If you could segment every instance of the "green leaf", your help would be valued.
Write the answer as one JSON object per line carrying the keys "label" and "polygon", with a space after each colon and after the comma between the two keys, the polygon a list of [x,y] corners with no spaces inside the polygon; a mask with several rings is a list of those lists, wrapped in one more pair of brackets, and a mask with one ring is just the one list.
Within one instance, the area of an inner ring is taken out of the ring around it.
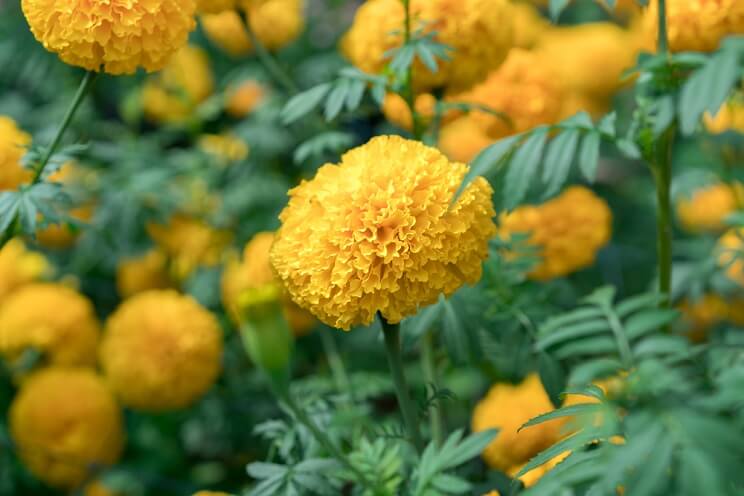
{"label": "green leaf", "polygon": [[350,112],[358,108],[362,100],[367,85],[365,81],[361,80],[353,80],[350,84],[345,104],[346,110]]}
{"label": "green leaf", "polygon": [[249,464],[246,468],[248,475],[254,478],[261,479],[272,477],[286,473],[287,467],[278,464],[261,462],[254,462]]}
{"label": "green leaf", "polygon": [[653,309],[640,312],[628,318],[625,324],[625,332],[629,340],[634,340],[652,331],[659,330],[663,327],[673,322],[677,318],[679,314],[676,310],[664,309]]}
{"label": "green leaf", "polygon": [[[493,440],[496,436],[498,431],[494,429],[488,429],[471,435],[463,440],[451,453],[447,453],[446,464],[442,468],[454,468],[480,455],[483,451]],[[441,451],[444,453],[444,449]]]}
{"label": "green leaf", "polygon": [[16,216],[20,207],[20,194],[17,192],[6,191],[0,193],[0,233],[3,233],[10,227]]}
{"label": "green leaf", "polygon": [[499,166],[504,158],[511,154],[521,136],[517,135],[499,141],[483,149],[473,161],[460,186],[453,198],[452,204],[456,202],[460,195],[475,178],[481,176],[488,178]]}
{"label": "green leaf", "polygon": [[431,486],[439,491],[450,494],[462,494],[471,490],[472,488],[471,484],[461,478],[444,473],[439,473],[431,480]]}
{"label": "green leaf", "polygon": [[532,134],[515,152],[505,176],[503,191],[505,209],[511,210],[517,206],[525,197],[529,187],[530,182],[534,177],[538,169],[547,138],[547,128],[537,128]]}
{"label": "green leaf", "polygon": [[568,381],[570,385],[575,386],[586,385],[598,378],[602,378],[614,375],[623,368],[621,363],[618,359],[602,357],[593,360],[589,360],[580,364],[573,368]]}
{"label": "green leaf", "polygon": [[617,314],[621,318],[625,318],[630,314],[646,308],[656,308],[668,298],[660,293],[646,293],[640,295],[625,299],[617,305],[615,309]]}
{"label": "green leaf", "polygon": [[570,171],[570,167],[577,147],[580,135],[579,131],[575,129],[569,129],[559,134],[549,145],[545,156],[543,172],[543,182],[546,183],[546,189],[543,197],[548,198],[558,192],[567,179]]}
{"label": "green leaf", "polygon": [[540,326],[539,333],[541,337],[547,335],[551,334],[560,328],[568,326],[586,320],[598,318],[603,318],[604,314],[601,308],[593,307],[583,307],[571,311],[564,314],[549,318],[545,323]]}
{"label": "green leaf", "polygon": [[283,124],[290,124],[295,121],[304,116],[316,108],[331,89],[332,85],[329,83],[324,83],[298,94],[291,98],[282,110],[280,114]]}
{"label": "green leaf", "polygon": [[684,353],[689,349],[689,345],[686,339],[679,336],[659,335],[655,335],[646,338],[633,347],[633,352],[637,358],[655,355],[672,355]]}
{"label": "green leaf", "polygon": [[656,113],[653,126],[653,132],[655,137],[658,137],[669,128],[673,121],[675,116],[675,111],[674,98],[670,95],[666,95],[656,102]]}
{"label": "green leaf", "polygon": [[351,83],[349,79],[343,78],[338,81],[328,96],[325,105],[325,111],[324,116],[327,121],[331,121],[339,114],[345,103],[350,89]]}
{"label": "green leaf", "polygon": [[566,341],[605,333],[611,330],[606,320],[602,319],[597,319],[573,324],[570,326],[562,327],[539,339],[535,346],[540,350],[544,350],[554,345]]}
{"label": "green leaf", "polygon": [[558,408],[549,412],[540,415],[531,419],[518,428],[518,432],[523,429],[559,418],[574,417],[581,415],[594,414],[598,412],[602,409],[602,405],[598,403],[588,403],[588,402]]}
{"label": "green leaf", "polygon": [[579,167],[585,178],[590,182],[595,182],[596,174],[598,164],[600,145],[601,143],[599,134],[595,132],[590,132],[583,137],[579,153]]}
{"label": "green leaf", "polygon": [[438,69],[438,65],[434,54],[426,43],[416,43],[416,53],[418,57],[423,63],[432,73],[436,73]]}
{"label": "green leaf", "polygon": [[566,385],[565,373],[560,363],[548,353],[541,352],[538,356],[538,371],[540,379],[549,398],[555,407],[559,407],[562,403],[561,395]]}
{"label": "green leaf", "polygon": [[458,315],[451,302],[442,296],[439,303],[442,307],[442,326],[444,343],[453,360],[457,362],[462,362],[466,361],[470,353],[470,348],[466,332]]}
{"label": "green leaf", "polygon": [[581,340],[564,345],[555,350],[554,355],[560,359],[565,359],[585,355],[593,356],[612,353],[616,351],[616,343],[614,339],[609,337],[595,337]]}
{"label": "green leaf", "polygon": [[571,0],[550,0],[549,7],[549,13],[551,18],[553,22],[557,22],[563,10],[567,7]]}
{"label": "green leaf", "polygon": [[401,325],[401,330],[403,341],[403,348],[407,349],[417,342],[424,333],[433,330],[433,326],[440,318],[444,309],[441,301],[421,309],[415,316],[404,319]]}
{"label": "green leaf", "polygon": [[595,436],[593,432],[587,432],[582,430],[564,439],[543,451],[529,461],[514,477],[519,478],[528,472],[544,464],[559,455],[567,451],[574,451],[586,444],[594,440]]}
{"label": "green leaf", "polygon": [[669,479],[669,472],[672,459],[674,444],[669,437],[661,436],[654,445],[649,457],[643,457],[643,469],[635,471],[635,475],[633,483],[629,484],[628,493],[637,496],[650,496],[658,494],[658,490],[666,486],[662,484]]}

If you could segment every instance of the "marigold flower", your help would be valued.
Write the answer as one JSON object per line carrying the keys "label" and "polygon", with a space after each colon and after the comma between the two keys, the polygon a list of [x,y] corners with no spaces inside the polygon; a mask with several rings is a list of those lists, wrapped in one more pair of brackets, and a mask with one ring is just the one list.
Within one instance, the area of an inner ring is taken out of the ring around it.
{"label": "marigold flower", "polygon": [[34,475],[51,486],[62,489],[72,489],[85,481],[90,475],[92,467],[113,464],[119,459],[124,444],[124,435],[120,410],[112,394],[102,379],[91,370],[79,369],[50,368],[36,373],[25,381],[10,407],[9,414],[10,432],[22,461]]}
{"label": "marigold flower", "polygon": [[[413,122],[411,113],[407,103],[404,98],[397,94],[393,93],[388,93],[385,97],[383,104],[382,110],[388,121],[403,129],[411,130],[413,126]],[[428,123],[434,118],[437,100],[434,96],[428,93],[424,93],[416,96],[414,103],[415,110],[424,123]]]}
{"label": "marigold flower", "polygon": [[244,160],[249,156],[249,147],[243,140],[232,134],[224,133],[226,134],[204,134],[199,137],[197,145],[201,150],[215,158],[220,164],[225,165]]}
{"label": "marigold flower", "polygon": [[[418,61],[415,66],[414,84],[421,90],[444,86],[448,86],[454,90],[464,90],[481,80],[504,60],[513,43],[510,3],[505,0],[412,0],[410,5],[413,21],[412,29],[422,29],[426,32],[436,31],[436,41],[454,48],[449,61],[440,60],[438,70],[433,73]],[[342,41],[342,50],[351,63],[367,73],[380,73],[387,62],[385,53],[401,45],[405,14],[403,4],[398,0],[368,0],[357,9],[353,24]]]}
{"label": "marigold flower", "polygon": [[[251,241],[245,246],[241,261],[231,261],[226,267],[221,281],[222,301],[234,322],[240,323],[242,319],[243,296],[247,290],[259,288],[277,283],[270,262],[270,250],[274,240],[274,233],[268,232],[262,232],[255,235]],[[286,319],[295,336],[301,336],[307,334],[317,323],[311,314],[297,306],[288,296],[284,294],[283,303],[283,311]]]}
{"label": "marigold flower", "polygon": [[[542,465],[537,467],[522,475],[519,479],[524,485],[526,487],[532,487],[546,474],[571,454],[570,451],[566,451],[548,461]],[[510,468],[507,474],[511,477],[515,477],[524,466],[527,463]]]}
{"label": "marigold flower", "polygon": [[440,294],[451,295],[464,283],[474,284],[481,278],[482,262],[488,255],[488,241],[495,231],[493,222],[492,189],[485,179],[478,178],[470,184],[455,203],[451,203],[468,168],[465,164],[449,162],[438,150],[397,136],[381,136],[346,153],[339,164],[328,164],[320,168],[314,178],[291,190],[289,204],[279,217],[282,223],[271,252],[272,264],[294,301],[327,324],[347,330],[353,325],[371,323],[377,312],[393,324],[416,312],[418,308],[435,302]]}
{"label": "marigold flower", "polygon": [[0,304],[16,289],[26,284],[42,279],[51,272],[51,267],[47,259],[41,254],[27,250],[26,246],[20,239],[14,238],[0,248]]}
{"label": "marigold flower", "polygon": [[707,294],[695,301],[686,300],[682,301],[678,307],[682,315],[682,324],[685,332],[693,342],[701,342],[705,340],[710,329],[716,326],[727,318],[729,308],[727,303],[721,296],[714,294]]}
{"label": "marigold flower", "polygon": [[[304,4],[303,0],[267,0],[250,6],[248,10],[248,16],[250,25],[256,36],[267,49],[274,51],[281,49],[295,40],[301,33],[304,28],[304,18],[303,14]],[[200,18],[205,35],[216,45],[233,56],[247,55],[253,51],[253,47],[241,19],[236,11],[227,11],[216,14],[205,15]]]}
{"label": "marigold flower", "polygon": [[100,359],[107,380],[123,404],[133,408],[148,411],[159,411],[183,408],[198,400],[212,385],[219,374],[222,349],[222,334],[216,318],[189,296],[182,295],[172,290],[153,290],[138,294],[123,302],[109,318],[105,327],[106,331],[100,349]]}
{"label": "marigold flower", "polygon": [[196,0],[196,4],[197,12],[205,14],[211,14],[225,11],[235,9],[238,2],[238,0]]}
{"label": "marigold flower", "polygon": [[[717,49],[721,40],[727,36],[744,33],[744,4],[739,0],[666,0],[666,17],[669,45],[669,49],[674,52],[689,51],[698,51],[709,52]],[[651,0],[650,7],[646,10],[643,22],[647,38],[648,49],[656,46],[658,34],[658,0]]]}
{"label": "marigold flower", "polygon": [[725,103],[714,116],[706,113],[704,117],[704,123],[707,130],[713,134],[720,134],[728,131],[732,131],[744,134],[744,95],[740,95],[738,99],[733,99]]}
{"label": "marigold flower", "polygon": [[266,92],[263,86],[255,81],[247,80],[234,87],[229,87],[226,93],[225,110],[227,114],[234,118],[239,119],[244,117],[251,113],[263,101],[266,96]]}
{"label": "marigold flower", "polygon": [[725,267],[726,274],[728,278],[740,285],[744,287],[744,245],[742,239],[744,236],[744,228],[729,229],[718,241],[718,248],[720,252],[718,259],[719,266]]}
{"label": "marigold flower", "polygon": [[180,123],[191,117],[196,107],[211,95],[214,87],[214,83],[207,55],[200,47],[187,45],[176,52],[162,72],[149,78],[142,89],[142,103],[145,116],[154,121],[164,123]]}
{"label": "marigold flower", "polygon": [[506,240],[514,233],[531,233],[528,243],[540,249],[542,261],[528,276],[533,279],[545,280],[566,275],[593,264],[597,253],[610,239],[612,226],[612,215],[607,203],[587,188],[580,186],[573,186],[557,197],[539,206],[522,206],[510,213],[501,214],[499,221],[499,235]]}
{"label": "marigold flower", "polygon": [[186,44],[189,33],[195,26],[194,14],[196,6],[194,0],[162,0],[115,2],[104,0],[76,1],[72,3],[68,0],[22,0],[21,5],[32,32],[36,38],[47,50],[57,53],[65,63],[94,71],[102,70],[111,74],[131,74],[140,66],[149,71],[156,71],[163,68],[172,54]]}
{"label": "marigold flower", "polygon": [[486,134],[479,122],[469,115],[461,117],[450,123],[443,126],[440,131],[438,147],[452,160],[459,162],[469,163],[486,147],[495,141]]}
{"label": "marigold flower", "polygon": [[724,220],[729,215],[736,211],[739,205],[739,200],[744,194],[741,185],[734,186],[723,183],[719,183],[696,190],[689,198],[681,198],[676,205],[677,215],[683,227],[690,232],[717,232],[725,228]]}
{"label": "marigold flower", "polygon": [[148,290],[159,289],[166,289],[174,286],[169,276],[167,268],[167,258],[164,253],[155,248],[138,257],[125,259],[119,263],[117,269],[116,282],[119,295],[123,298],[128,298],[134,295]]}
{"label": "marigold flower", "polygon": [[542,34],[550,28],[550,23],[536,8],[528,3],[518,2],[511,3],[511,9],[514,37],[514,46],[520,48],[529,49],[533,48],[538,41]]}
{"label": "marigold flower", "polygon": [[179,280],[185,279],[199,266],[213,267],[219,264],[225,249],[233,238],[229,231],[215,229],[198,219],[182,215],[175,215],[170,220],[168,224],[164,225],[151,223],[146,226],[148,233],[158,246],[171,260],[171,269],[174,276]]}
{"label": "marigold flower", "polygon": [[31,179],[31,171],[22,167],[21,160],[25,152],[25,148],[31,143],[31,136],[19,128],[14,120],[6,116],[0,115],[0,191],[7,190],[15,190],[22,184]]}
{"label": "marigold flower", "polygon": [[25,351],[31,349],[41,352],[46,364],[65,366],[95,366],[99,332],[99,324],[92,304],[86,297],[65,286],[49,283],[31,283],[21,287],[5,298],[0,309],[0,353],[11,360],[18,358]]}

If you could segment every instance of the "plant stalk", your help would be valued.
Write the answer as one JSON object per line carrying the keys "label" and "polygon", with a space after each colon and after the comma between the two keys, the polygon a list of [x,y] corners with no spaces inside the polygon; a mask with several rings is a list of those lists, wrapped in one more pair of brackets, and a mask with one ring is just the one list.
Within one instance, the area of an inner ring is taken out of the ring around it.
{"label": "plant stalk", "polygon": [[[423,134],[421,127],[421,120],[416,110],[415,105],[414,74],[414,65],[413,60],[409,66],[404,97],[411,113],[412,131],[415,139],[420,141]],[[412,37],[411,26],[411,15],[410,0],[402,0],[405,12],[404,31],[404,46],[410,43]]]}
{"label": "plant stalk", "polygon": [[[659,291],[669,297],[671,289],[672,263],[672,220],[670,192],[672,169],[672,152],[674,136],[676,129],[676,125],[671,125],[659,138],[655,155],[655,162],[652,166],[655,180],[657,199],[657,259],[659,274]],[[669,299],[667,299],[666,306],[670,305]]]}
{"label": "plant stalk", "polygon": [[320,330],[321,339],[329,366],[338,390],[342,393],[346,394],[348,401],[353,401],[353,392],[350,381],[343,362],[339,353],[338,347],[334,338],[331,334],[332,330],[324,328]]}
{"label": "plant stalk", "polygon": [[666,18],[666,0],[658,0],[658,53],[663,54],[668,53],[668,32]]}
{"label": "plant stalk", "polygon": [[255,50],[257,56],[260,62],[273,79],[289,94],[295,94],[300,90],[291,78],[279,65],[260,40],[251,26],[249,15],[244,9],[237,9],[246,31]]}
{"label": "plant stalk", "polygon": [[[434,335],[432,331],[428,331],[422,338],[421,358],[423,371],[426,382],[431,385],[435,392],[439,390],[436,369],[434,350]],[[438,400],[433,400],[429,413],[432,438],[437,446],[441,446],[444,440],[445,432],[442,411]]]}
{"label": "plant stalk", "polygon": [[403,367],[401,352],[400,329],[399,324],[390,324],[380,315],[380,320],[382,324],[385,346],[388,360],[396,391],[396,394],[407,432],[416,449],[420,452],[423,447],[422,438],[419,430],[416,409],[410,395]]}

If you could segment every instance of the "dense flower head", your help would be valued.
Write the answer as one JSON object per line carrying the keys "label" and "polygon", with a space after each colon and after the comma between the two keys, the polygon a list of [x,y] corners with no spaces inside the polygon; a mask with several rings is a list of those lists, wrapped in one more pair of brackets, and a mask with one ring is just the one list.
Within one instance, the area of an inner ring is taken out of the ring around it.
{"label": "dense flower head", "polygon": [[718,183],[694,191],[691,196],[682,198],[677,201],[676,208],[678,218],[685,229],[692,232],[716,232],[725,229],[725,218],[736,211],[739,205],[739,199],[744,197],[744,188],[740,185],[731,185],[724,183]]}
{"label": "dense flower head", "polygon": [[0,248],[0,304],[16,289],[26,284],[42,279],[51,272],[51,265],[42,254],[28,250],[25,245],[20,239],[13,238]]}
{"label": "dense flower head", "polygon": [[453,204],[453,198],[469,168],[464,164],[451,162],[436,149],[396,136],[381,136],[346,153],[339,164],[327,164],[320,168],[315,177],[290,191],[290,202],[280,216],[282,224],[271,252],[272,264],[293,300],[327,324],[347,330],[354,325],[371,323],[378,312],[391,323],[396,323],[421,307],[435,302],[440,294],[450,295],[465,283],[473,284],[481,278],[482,262],[488,255],[488,240],[494,234],[492,188],[484,178],[476,178]]}
{"label": "dense flower head", "polygon": [[544,280],[563,276],[593,264],[597,253],[610,239],[612,227],[612,214],[606,202],[587,188],[578,185],[569,188],[559,196],[541,205],[535,206],[529,205],[520,207],[510,213],[503,213],[499,219],[499,236],[506,240],[516,233],[530,234],[528,243],[538,248],[542,261],[529,275],[533,279]]}
{"label": "dense flower head", "polygon": [[245,160],[249,154],[249,147],[247,143],[237,136],[227,133],[221,134],[204,134],[199,137],[197,144],[199,149],[216,159],[217,163],[221,165],[227,165],[234,162]]}
{"label": "dense flower head", "polygon": [[728,278],[740,285],[744,287],[744,228],[735,228],[727,231],[718,241],[718,246],[719,252],[718,259],[719,265],[725,268],[726,274]]}
{"label": "dense flower head", "polygon": [[21,287],[6,297],[0,307],[0,353],[10,360],[17,359],[25,350],[35,350],[43,354],[44,363],[62,366],[94,366],[96,362],[96,352],[99,335],[99,324],[92,304],[86,297],[63,285],[50,283],[31,283]]}
{"label": "dense flower head", "polygon": [[22,8],[34,36],[47,50],[57,53],[65,63],[94,71],[102,70],[111,74],[131,74],[140,66],[148,71],[157,71],[164,67],[172,54],[185,45],[190,31],[196,26],[194,16],[196,6],[194,0],[21,0]]}
{"label": "dense flower head", "polygon": [[522,2],[512,2],[511,6],[514,40],[514,46],[520,48],[529,49],[533,48],[545,31],[549,29],[550,25],[549,21],[544,17],[540,13],[536,8],[528,3]]}
{"label": "dense flower head", "polygon": [[[248,290],[261,288],[277,283],[270,261],[270,251],[275,237],[273,232],[262,232],[255,235],[245,247],[241,259],[232,261],[228,263],[222,276],[221,287],[223,305],[235,322],[240,323],[242,319],[242,308],[245,304],[245,297]],[[295,336],[301,336],[306,334],[315,326],[316,322],[312,315],[299,307],[285,294],[282,303],[284,315]]]}
{"label": "dense flower head", "polygon": [[100,359],[107,380],[123,404],[133,408],[148,411],[159,411],[183,408],[198,400],[212,385],[219,374],[222,349],[222,334],[216,318],[189,296],[182,295],[172,290],[150,290],[136,295],[124,301],[108,319],[100,350]]}
{"label": "dense flower head", "polygon": [[451,123],[443,125],[440,131],[438,146],[446,156],[455,161],[460,162],[469,163],[486,147],[494,142],[482,128],[479,122],[470,115],[459,117]]}
{"label": "dense flower head", "polygon": [[[382,109],[385,116],[388,121],[402,129],[411,130],[413,126],[413,121],[410,109],[407,103],[403,97],[395,93],[388,93],[385,97]],[[416,96],[414,101],[414,105],[416,112],[423,123],[428,124],[434,117],[436,109],[436,99],[431,93],[423,93]]]}
{"label": "dense flower head", "polygon": [[[418,62],[415,67],[414,84],[420,89],[448,86],[453,89],[466,89],[481,80],[504,60],[513,43],[510,4],[505,0],[412,0],[410,5],[413,21],[412,30],[422,29],[426,32],[436,31],[436,41],[454,48],[449,61],[439,60],[438,71],[432,72]],[[343,52],[354,65],[367,73],[380,73],[387,62],[385,53],[401,45],[405,14],[403,4],[398,0],[368,0],[358,8],[352,26],[343,39],[342,46]]]}
{"label": "dense flower head", "polygon": [[707,114],[704,117],[704,122],[707,130],[713,134],[720,134],[725,132],[732,131],[744,134],[744,94],[741,94],[736,98],[724,103],[714,116]]}
{"label": "dense flower head", "polygon": [[187,120],[193,113],[198,105],[212,94],[214,87],[214,82],[206,52],[199,47],[188,45],[176,52],[164,69],[156,75],[151,76],[145,84],[142,91],[142,104],[145,115],[153,121],[167,123],[178,123]]}
{"label": "dense flower head", "polygon": [[9,411],[10,432],[22,461],[34,475],[51,486],[62,489],[73,489],[89,478],[93,467],[113,464],[119,459],[124,443],[124,436],[121,413],[113,395],[100,377],[88,369],[49,368],[34,374],[24,382]]}
{"label": "dense flower head", "polygon": [[244,117],[254,111],[266,97],[266,88],[256,81],[251,80],[247,80],[235,85],[227,87],[225,102],[225,110],[227,114],[234,118],[239,119]]}
{"label": "dense flower head", "polygon": [[116,282],[119,295],[124,299],[145,291],[155,289],[166,289],[173,286],[168,271],[166,254],[156,249],[152,249],[139,256],[124,259],[117,265]]}
{"label": "dense flower head", "polygon": [[[727,36],[744,33],[744,3],[740,0],[666,0],[666,17],[669,45],[669,49],[674,52],[689,51],[698,51],[709,52],[717,49],[721,40]],[[647,38],[647,48],[651,49],[656,46],[658,31],[658,0],[652,0],[645,14],[643,22]]]}
{"label": "dense flower head", "polygon": [[22,184],[30,180],[31,176],[31,171],[23,168],[21,161],[26,149],[31,142],[31,136],[27,133],[18,127],[17,123],[11,118],[6,116],[0,115],[0,191],[7,190],[15,190]]}

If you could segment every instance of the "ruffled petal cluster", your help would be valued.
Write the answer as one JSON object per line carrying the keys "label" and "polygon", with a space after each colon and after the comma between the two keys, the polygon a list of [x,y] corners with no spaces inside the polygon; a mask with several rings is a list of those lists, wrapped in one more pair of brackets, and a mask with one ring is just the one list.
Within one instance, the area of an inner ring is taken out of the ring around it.
{"label": "ruffled petal cluster", "polygon": [[36,38],[47,50],[57,53],[65,63],[94,71],[102,70],[111,74],[131,74],[140,66],[149,72],[162,69],[173,54],[186,44],[189,33],[195,26],[194,16],[196,7],[194,0],[22,0],[21,5],[32,32]]}
{"label": "ruffled petal cluster", "polygon": [[[446,86],[456,90],[466,89],[481,80],[504,60],[513,44],[513,39],[510,4],[505,0],[412,0],[410,8],[414,22],[411,29],[422,29],[426,32],[435,31],[437,41],[453,48],[450,61],[439,61],[438,71],[432,72],[419,62],[415,65],[414,83],[420,90]],[[398,0],[368,0],[359,7],[352,26],[342,41],[342,49],[346,56],[355,66],[368,73],[380,73],[388,61],[385,56],[386,52],[402,45],[405,13],[403,3]]]}
{"label": "ruffled petal cluster", "polygon": [[62,489],[74,489],[91,477],[91,470],[95,467],[101,468],[116,462],[121,454],[124,442],[122,415],[113,395],[102,379],[91,370],[77,369],[50,368],[37,373],[24,382],[9,411],[10,433],[23,463],[34,475],[51,486]]}
{"label": "ruffled petal cluster", "polygon": [[128,298],[136,294],[149,290],[171,288],[174,284],[168,273],[167,258],[164,253],[156,249],[152,249],[140,256],[122,260],[117,267],[116,282],[119,295],[123,298]]}
{"label": "ruffled petal cluster", "polygon": [[539,206],[522,206],[510,213],[503,213],[499,219],[499,236],[504,239],[508,239],[516,233],[530,234],[528,243],[538,248],[542,261],[529,275],[532,279],[545,280],[563,276],[594,264],[597,252],[610,240],[612,228],[612,214],[606,202],[587,188],[580,186],[573,186],[557,197]]}
{"label": "ruffled petal cluster", "polygon": [[148,411],[162,411],[187,407],[200,398],[212,385],[219,374],[222,350],[222,333],[216,318],[193,299],[171,290],[153,290],[138,294],[123,302],[107,321],[100,351],[100,360],[107,380],[123,404],[133,408]]}
{"label": "ruffled petal cluster", "polygon": [[94,366],[96,362],[96,353],[99,335],[99,324],[92,304],[86,297],[63,285],[47,283],[32,283],[21,287],[5,298],[0,309],[0,354],[11,360],[18,358],[24,351],[33,350],[42,353],[43,363],[62,366]]}
{"label": "ruffled petal cluster", "polygon": [[676,212],[682,226],[690,232],[719,232],[725,228],[725,220],[727,216],[733,213],[738,209],[740,201],[744,198],[744,188],[740,185],[731,185],[723,183],[719,183],[696,190],[690,197],[683,197],[676,203]]}
{"label": "ruffled petal cluster", "polygon": [[6,116],[0,115],[0,191],[7,190],[15,190],[22,184],[31,179],[31,171],[22,167],[21,160],[31,142],[31,136],[27,133],[19,128],[16,123],[12,118]]}
{"label": "ruffled petal cluster", "polygon": [[42,279],[51,272],[52,268],[49,262],[42,254],[28,250],[25,245],[20,239],[14,238],[0,248],[0,304],[15,290],[24,285]]}
{"label": "ruffled petal cluster", "polygon": [[436,149],[396,136],[381,136],[346,153],[339,164],[328,164],[320,168],[315,177],[290,191],[290,202],[280,216],[282,224],[271,252],[272,264],[293,300],[327,324],[347,330],[352,326],[371,323],[378,312],[392,324],[415,313],[418,308],[435,302],[440,294],[450,295],[465,283],[473,284],[481,278],[482,262],[488,255],[488,240],[494,235],[492,189],[484,178],[476,178],[453,204],[454,196],[469,168],[464,164],[450,162]]}
{"label": "ruffled petal cluster", "polygon": [[[718,48],[721,40],[727,36],[744,33],[744,3],[740,0],[667,0],[666,5],[668,38],[670,50],[674,52],[689,51],[698,51],[709,52]],[[644,26],[647,38],[647,48],[652,49],[656,46],[658,33],[658,0],[652,0],[650,6],[645,13],[644,20]]]}

